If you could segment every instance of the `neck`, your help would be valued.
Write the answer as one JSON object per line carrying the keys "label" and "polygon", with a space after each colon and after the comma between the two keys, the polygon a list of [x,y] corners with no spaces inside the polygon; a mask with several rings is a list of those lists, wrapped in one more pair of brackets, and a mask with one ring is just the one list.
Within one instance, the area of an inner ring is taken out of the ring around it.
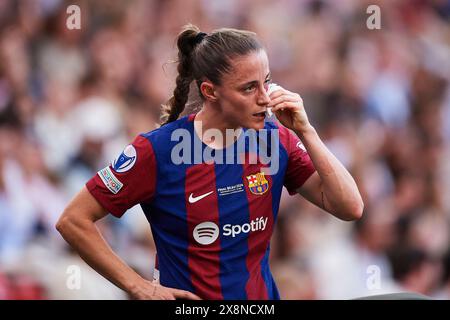
{"label": "neck", "polygon": [[[216,149],[225,148],[234,143],[240,133],[242,129],[241,127],[231,123],[226,119],[220,109],[213,106],[207,103],[205,103],[200,111],[196,114],[194,122],[194,127],[196,132],[202,141],[210,147]],[[204,134],[211,129],[219,130],[223,137],[223,141],[215,139],[211,139],[210,135]],[[235,135],[235,139],[227,139],[226,130],[229,129],[233,129],[239,134]],[[200,137],[200,131],[203,134]]]}

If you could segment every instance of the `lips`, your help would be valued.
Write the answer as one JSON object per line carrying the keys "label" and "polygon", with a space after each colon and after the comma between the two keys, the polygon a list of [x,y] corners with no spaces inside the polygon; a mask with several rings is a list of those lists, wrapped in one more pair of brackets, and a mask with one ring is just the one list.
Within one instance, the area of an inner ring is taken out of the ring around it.
{"label": "lips", "polygon": [[265,118],[266,116],[266,111],[261,111],[263,112],[255,113],[252,115],[259,118]]}

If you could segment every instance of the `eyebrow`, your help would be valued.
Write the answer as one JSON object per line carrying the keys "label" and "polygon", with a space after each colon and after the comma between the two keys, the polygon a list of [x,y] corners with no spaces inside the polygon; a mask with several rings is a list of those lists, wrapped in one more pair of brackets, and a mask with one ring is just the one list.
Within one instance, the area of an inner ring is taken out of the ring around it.
{"label": "eyebrow", "polygon": [[[254,80],[247,82],[241,85],[244,86],[252,84],[257,84],[258,82],[257,80]],[[271,77],[271,72],[269,72],[266,76],[265,78],[266,80]]]}

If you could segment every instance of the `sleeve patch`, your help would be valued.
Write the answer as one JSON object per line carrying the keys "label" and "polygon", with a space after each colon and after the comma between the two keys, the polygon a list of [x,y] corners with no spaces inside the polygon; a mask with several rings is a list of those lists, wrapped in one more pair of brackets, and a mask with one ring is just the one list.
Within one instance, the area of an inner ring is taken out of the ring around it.
{"label": "sleeve patch", "polygon": [[99,171],[98,170],[98,174],[104,184],[113,194],[117,194],[121,189],[123,185],[117,178],[113,173],[109,167],[104,168]]}
{"label": "sleeve patch", "polygon": [[126,172],[132,168],[136,162],[137,158],[137,153],[135,147],[132,145],[128,145],[120,155],[112,162],[112,166],[115,172],[122,173]]}

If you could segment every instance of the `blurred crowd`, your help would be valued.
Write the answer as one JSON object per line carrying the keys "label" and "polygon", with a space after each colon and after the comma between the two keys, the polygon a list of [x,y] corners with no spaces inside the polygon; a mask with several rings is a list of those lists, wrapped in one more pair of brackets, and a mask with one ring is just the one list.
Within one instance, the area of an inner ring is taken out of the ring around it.
{"label": "blurred crowd", "polygon": [[[273,81],[302,95],[310,120],[326,144],[355,177],[365,202],[364,218],[354,223],[340,221],[297,196],[283,194],[278,221],[272,243],[271,266],[283,299],[346,299],[392,292],[416,292],[438,299],[450,299],[450,2],[445,0],[340,1],[296,0],[94,0],[77,1],[51,0],[0,0],[0,299],[128,299],[126,295],[89,268],[60,237],[54,226],[65,206],[86,181],[107,164],[139,133],[150,131],[158,126],[160,107],[171,95],[176,74],[176,35],[184,24],[192,22],[206,32],[225,26],[251,30],[257,33],[268,51]],[[139,206],[129,210],[122,219],[109,217],[99,222],[99,227],[115,251],[144,277],[152,278],[155,250],[149,227]],[[367,6],[377,4],[381,10],[381,29],[370,30],[367,26]],[[77,4],[81,10],[81,28],[72,30],[67,27],[67,6]],[[73,287],[72,265],[78,268],[81,282]]]}

